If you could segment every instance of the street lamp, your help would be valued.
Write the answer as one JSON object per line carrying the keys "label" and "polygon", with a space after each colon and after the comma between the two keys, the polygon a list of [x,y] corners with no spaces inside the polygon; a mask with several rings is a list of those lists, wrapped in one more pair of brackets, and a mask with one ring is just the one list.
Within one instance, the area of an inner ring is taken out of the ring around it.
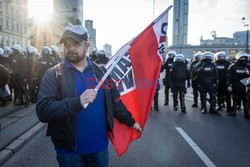
{"label": "street lamp", "polygon": [[246,28],[247,26],[246,39],[246,52],[248,55],[249,51],[248,47],[249,39],[248,41],[249,35],[249,24],[245,22],[246,20],[245,16],[244,18],[243,16],[242,21],[243,24]]}

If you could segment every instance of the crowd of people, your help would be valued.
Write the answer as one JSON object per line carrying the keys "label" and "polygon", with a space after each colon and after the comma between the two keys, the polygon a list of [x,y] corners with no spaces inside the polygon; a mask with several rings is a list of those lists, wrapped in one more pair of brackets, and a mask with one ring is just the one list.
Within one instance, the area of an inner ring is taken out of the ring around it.
{"label": "crowd of people", "polygon": [[[219,52],[215,53],[207,52],[198,52],[193,56],[193,60],[190,65],[183,54],[178,54],[174,51],[168,52],[166,62],[163,64],[161,72],[165,71],[164,86],[165,84],[165,100],[164,105],[169,105],[169,91],[171,90],[173,97],[173,106],[174,110],[178,110],[178,97],[179,97],[181,112],[186,113],[185,99],[185,95],[187,92],[186,88],[192,86],[193,92],[193,102],[192,107],[198,107],[198,97],[200,97],[201,106],[200,108],[202,113],[208,113],[220,115],[219,113],[226,104],[226,111],[229,116],[236,116],[236,111],[240,109],[243,101],[244,118],[250,118],[249,114],[250,104],[250,56],[243,52],[238,52],[234,59],[232,59],[227,56],[225,52]],[[159,110],[158,103],[158,89],[155,95],[154,108],[157,112]],[[207,105],[208,100],[210,104],[209,111]],[[209,93],[209,99],[207,96]]]}
{"label": "crowd of people", "polygon": [[[23,49],[20,45],[16,44],[11,47],[0,48],[0,66],[1,70],[0,74],[1,78],[0,93],[0,100],[1,106],[6,106],[8,103],[8,101],[12,101],[17,105],[23,105],[27,108],[30,103],[35,103],[37,100],[37,95],[40,83],[45,72],[49,68],[54,66],[59,63],[63,61],[62,55],[60,55],[57,46],[53,45],[49,47],[50,46],[44,46],[41,50],[41,55],[36,47],[30,46],[25,49]],[[101,50],[93,49],[90,55],[91,60],[99,64],[105,64],[108,60],[105,51]]]}

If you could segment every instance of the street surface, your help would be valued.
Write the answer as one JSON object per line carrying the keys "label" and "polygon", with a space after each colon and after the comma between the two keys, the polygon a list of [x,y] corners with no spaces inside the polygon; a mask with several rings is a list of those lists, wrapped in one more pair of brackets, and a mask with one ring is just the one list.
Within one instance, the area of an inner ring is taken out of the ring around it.
{"label": "street surface", "polygon": [[[230,167],[250,167],[250,120],[244,119],[242,112],[238,112],[236,117],[230,117],[226,116],[225,111],[221,112],[221,116],[206,114],[202,114],[198,108],[192,108],[192,94],[187,94],[186,102],[187,112],[186,114],[181,113],[180,110],[174,112],[171,99],[169,106],[163,106],[163,93],[164,89],[160,89],[159,107],[160,111],[156,112],[152,109],[149,119],[147,123],[142,137],[131,144],[128,150],[124,156],[118,157],[111,143],[109,145],[110,167],[185,167],[200,167],[207,166]],[[56,155],[52,144],[49,138],[45,136],[46,128],[40,132],[19,151],[10,158],[2,167],[57,167]]]}

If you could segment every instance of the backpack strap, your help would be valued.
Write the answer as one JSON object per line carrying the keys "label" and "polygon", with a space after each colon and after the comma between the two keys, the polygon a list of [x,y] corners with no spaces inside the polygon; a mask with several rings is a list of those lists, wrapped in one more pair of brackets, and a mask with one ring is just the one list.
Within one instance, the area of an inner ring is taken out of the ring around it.
{"label": "backpack strap", "polygon": [[58,88],[58,94],[60,92],[61,88],[62,74],[62,69],[64,65],[63,63],[60,63],[54,66],[54,67],[56,75],[56,79]]}

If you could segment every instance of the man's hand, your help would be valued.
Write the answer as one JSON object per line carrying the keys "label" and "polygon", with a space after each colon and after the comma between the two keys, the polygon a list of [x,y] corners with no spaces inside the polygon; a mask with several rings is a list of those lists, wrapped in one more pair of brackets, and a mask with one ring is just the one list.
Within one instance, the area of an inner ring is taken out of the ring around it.
{"label": "man's hand", "polygon": [[84,91],[80,96],[80,101],[82,106],[83,106],[88,103],[91,103],[95,100],[97,93],[94,89],[88,89]]}
{"label": "man's hand", "polygon": [[229,86],[227,89],[229,92],[232,92],[232,87]]}
{"label": "man's hand", "polygon": [[133,126],[134,129],[137,130],[138,133],[141,134],[142,134],[142,129],[139,123],[137,122],[135,122]]}

